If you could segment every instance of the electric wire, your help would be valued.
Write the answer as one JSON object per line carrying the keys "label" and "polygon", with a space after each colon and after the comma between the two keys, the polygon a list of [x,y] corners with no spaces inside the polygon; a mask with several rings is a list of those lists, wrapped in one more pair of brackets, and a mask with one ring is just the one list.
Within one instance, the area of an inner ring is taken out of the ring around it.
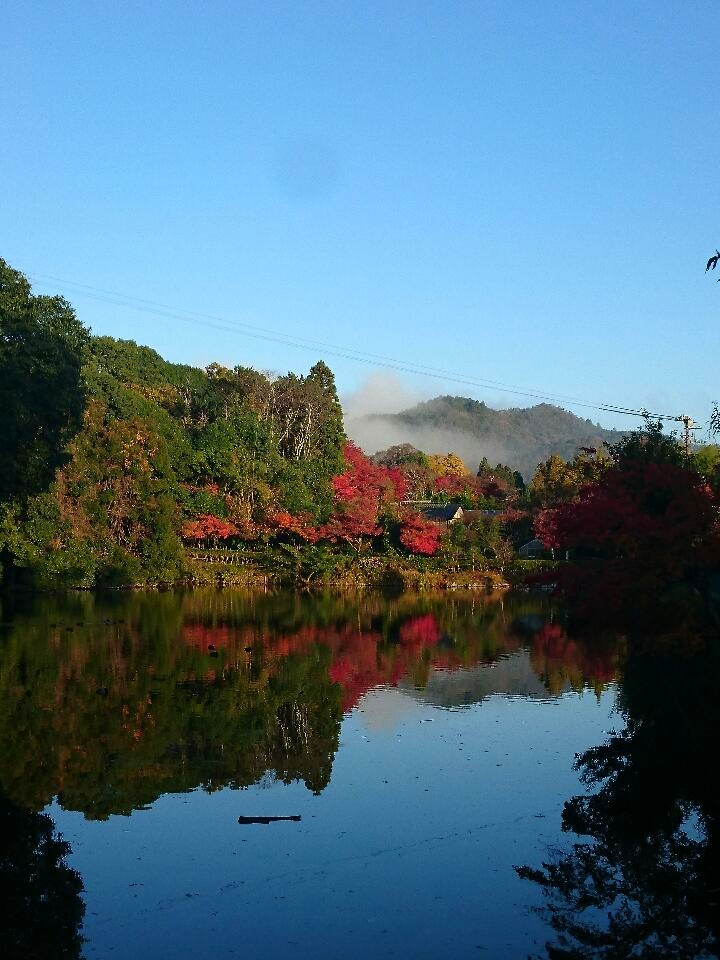
{"label": "electric wire", "polygon": [[590,401],[525,387],[503,381],[466,375],[459,376],[456,372],[412,361],[404,361],[388,356],[346,347],[311,338],[282,333],[245,321],[220,317],[99,288],[83,283],[45,274],[27,272],[28,278],[43,285],[58,284],[73,291],[75,295],[172,320],[194,324],[237,334],[251,338],[306,350],[322,350],[328,355],[374,367],[429,377],[463,385],[483,388],[522,397],[620,415],[670,421],[683,421],[685,417],[669,414],[660,414],[617,404]]}
{"label": "electric wire", "polygon": [[410,361],[402,361],[383,355],[340,346],[316,339],[281,333],[257,326],[244,321],[231,320],[180,308],[171,307],[152,301],[104,290],[56,277],[28,274],[33,279],[56,282],[78,288],[79,293],[93,299],[173,319],[196,323],[260,339],[312,350],[319,348],[338,357],[409,372],[451,380],[466,384],[492,388],[540,399],[547,399],[600,409],[598,405],[588,403],[578,398],[556,395],[493,379],[467,376],[459,377],[456,372]]}

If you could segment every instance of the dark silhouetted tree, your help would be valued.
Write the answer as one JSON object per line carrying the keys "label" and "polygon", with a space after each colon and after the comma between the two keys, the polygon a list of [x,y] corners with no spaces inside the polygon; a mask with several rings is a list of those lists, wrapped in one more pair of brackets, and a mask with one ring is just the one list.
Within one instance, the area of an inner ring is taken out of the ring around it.
{"label": "dark silhouetted tree", "polygon": [[545,906],[540,908],[557,938],[545,945],[550,960],[619,960],[623,958],[693,960],[717,957],[720,946],[720,820],[713,762],[718,724],[718,657],[712,641],[691,652],[672,649],[665,637],[634,636],[617,699],[627,727],[578,757],[575,766],[591,791],[565,802],[562,819],[563,830],[576,836],[574,843],[537,869],[526,866],[516,868],[521,876],[539,883],[545,895]]}
{"label": "dark silhouetted tree", "polygon": [[49,816],[29,811],[15,805],[0,795],[0,951],[6,960],[80,960],[83,940],[80,931],[85,909],[81,895],[83,888],[81,876],[64,861],[70,852],[70,845],[55,833],[53,822]]}

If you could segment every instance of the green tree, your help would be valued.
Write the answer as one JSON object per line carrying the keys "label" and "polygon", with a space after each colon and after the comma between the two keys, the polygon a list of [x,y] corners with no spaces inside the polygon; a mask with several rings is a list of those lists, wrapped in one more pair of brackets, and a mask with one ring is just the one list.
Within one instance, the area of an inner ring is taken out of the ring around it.
{"label": "green tree", "polygon": [[178,490],[165,443],[142,418],[126,421],[105,417],[106,411],[98,401],[92,401],[86,413],[85,428],[70,445],[72,459],[60,478],[64,484],[63,512],[77,528],[87,531],[85,535],[92,543],[101,578],[114,582],[128,582],[140,576],[168,579],[177,573],[182,548],[175,532]]}
{"label": "green tree", "polygon": [[280,378],[273,384],[268,416],[271,437],[277,451],[285,462],[279,466],[276,478],[281,503],[292,512],[309,511],[319,520],[327,519],[332,511],[333,499],[332,478],[346,470],[342,452],[345,438],[342,413],[332,372],[321,360],[312,367],[307,377],[299,377],[293,374]]}
{"label": "green tree", "polygon": [[646,413],[644,428],[624,435],[617,443],[607,445],[608,453],[614,464],[621,467],[651,463],[658,464],[670,464],[681,467],[687,465],[684,451],[675,434],[664,434],[662,420],[655,421]]}
{"label": "green tree", "polygon": [[85,399],[81,370],[88,343],[88,332],[77,319],[70,304],[61,297],[34,296],[26,278],[0,258],[0,443],[3,453],[0,463],[0,501],[29,496],[49,487],[57,468],[66,460],[65,445],[81,425]]}

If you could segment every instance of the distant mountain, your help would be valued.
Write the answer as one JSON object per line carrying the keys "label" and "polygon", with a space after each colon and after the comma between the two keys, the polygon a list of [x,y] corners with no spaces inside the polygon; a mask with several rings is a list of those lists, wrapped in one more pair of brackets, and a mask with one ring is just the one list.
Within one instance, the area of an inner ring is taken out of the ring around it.
{"label": "distant mountain", "polygon": [[419,404],[402,412],[393,414],[371,414],[347,419],[345,426],[348,436],[370,454],[395,444],[408,442],[427,453],[457,452],[473,472],[484,456],[493,464],[500,462],[520,471],[527,481],[531,478],[538,464],[554,453],[571,460],[581,446],[598,448],[605,442],[617,442],[623,434],[618,431],[605,429],[587,419],[582,419],[559,407],[544,403],[532,407],[496,410],[479,401],[460,397],[442,396]]}

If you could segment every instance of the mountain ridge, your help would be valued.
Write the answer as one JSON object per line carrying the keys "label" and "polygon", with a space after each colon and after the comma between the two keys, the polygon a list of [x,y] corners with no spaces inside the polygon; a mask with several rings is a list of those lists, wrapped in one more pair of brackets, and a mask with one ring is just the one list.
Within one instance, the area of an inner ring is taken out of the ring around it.
{"label": "mountain ridge", "polygon": [[445,453],[451,450],[459,455],[473,472],[483,457],[492,462],[501,462],[522,473],[526,481],[531,478],[537,466],[555,452],[566,459],[571,459],[582,446],[599,448],[604,442],[615,443],[624,435],[621,431],[604,428],[588,419],[584,419],[559,406],[543,403],[523,408],[493,409],[480,400],[443,394],[396,413],[374,413],[349,418],[345,424],[347,435],[369,454],[395,444],[408,442],[428,453]]}

